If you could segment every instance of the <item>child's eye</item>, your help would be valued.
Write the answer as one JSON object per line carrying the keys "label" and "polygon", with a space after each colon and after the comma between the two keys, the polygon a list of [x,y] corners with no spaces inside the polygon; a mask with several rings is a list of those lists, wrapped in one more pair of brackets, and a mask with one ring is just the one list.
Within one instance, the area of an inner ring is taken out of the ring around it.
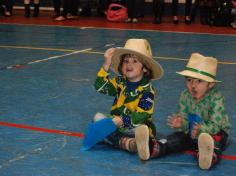
{"label": "child's eye", "polygon": [[134,59],[133,61],[134,63],[138,63],[139,62],[138,59]]}
{"label": "child's eye", "polygon": [[186,81],[188,82],[192,82],[193,79],[188,77],[186,77]]}
{"label": "child's eye", "polygon": [[204,82],[202,80],[198,79],[196,79],[196,82],[199,83]]}
{"label": "child's eye", "polygon": [[127,63],[129,62],[128,59],[124,59],[123,62],[124,63],[128,64]]}

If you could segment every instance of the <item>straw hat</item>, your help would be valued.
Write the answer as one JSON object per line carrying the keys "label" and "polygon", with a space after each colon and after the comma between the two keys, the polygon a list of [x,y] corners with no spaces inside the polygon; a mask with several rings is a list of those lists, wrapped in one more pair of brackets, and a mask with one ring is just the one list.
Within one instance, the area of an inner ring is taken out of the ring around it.
{"label": "straw hat", "polygon": [[187,76],[203,80],[209,82],[221,82],[216,80],[217,63],[217,59],[216,59],[212,57],[206,57],[198,53],[193,53],[190,58],[186,66],[185,70],[178,72],[177,73],[184,76]]}
{"label": "straw hat", "polygon": [[112,59],[111,68],[115,73],[118,73],[118,68],[121,60],[121,56],[125,54],[134,54],[138,56],[143,60],[139,61],[141,62],[146,65],[147,65],[148,68],[152,70],[152,79],[158,79],[162,77],[163,73],[163,69],[161,65],[153,59],[150,45],[148,41],[144,39],[130,39],[128,40],[127,40],[124,47],[122,48],[116,48],[113,55]]}

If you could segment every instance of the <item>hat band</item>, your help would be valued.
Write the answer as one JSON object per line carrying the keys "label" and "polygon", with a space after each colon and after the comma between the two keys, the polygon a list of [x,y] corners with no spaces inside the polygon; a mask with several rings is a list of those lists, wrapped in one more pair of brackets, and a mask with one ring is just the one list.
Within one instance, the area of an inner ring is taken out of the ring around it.
{"label": "hat band", "polygon": [[215,76],[203,71],[198,70],[193,68],[187,67],[186,66],[186,70],[192,71],[198,73],[199,73],[206,76],[210,77],[214,79],[217,78]]}

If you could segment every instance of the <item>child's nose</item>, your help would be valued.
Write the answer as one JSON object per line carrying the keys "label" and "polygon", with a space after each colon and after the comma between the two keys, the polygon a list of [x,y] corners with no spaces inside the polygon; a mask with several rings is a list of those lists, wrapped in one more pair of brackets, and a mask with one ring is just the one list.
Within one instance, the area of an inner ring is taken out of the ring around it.
{"label": "child's nose", "polygon": [[198,86],[197,85],[197,81],[193,80],[191,82],[191,86],[194,87]]}

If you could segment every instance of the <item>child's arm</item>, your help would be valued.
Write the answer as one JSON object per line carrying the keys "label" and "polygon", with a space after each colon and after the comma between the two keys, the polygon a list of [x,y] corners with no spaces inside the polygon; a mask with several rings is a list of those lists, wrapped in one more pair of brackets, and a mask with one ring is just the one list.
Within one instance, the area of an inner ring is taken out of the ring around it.
{"label": "child's arm", "polygon": [[211,101],[210,109],[208,110],[209,114],[209,116],[208,117],[204,119],[204,122],[200,124],[200,126],[199,133],[204,132],[212,134],[216,134],[217,133],[221,130],[223,130],[226,132],[228,132],[230,126],[228,116],[225,109],[224,97],[219,92],[214,95],[212,100]]}
{"label": "child's arm", "polygon": [[107,50],[104,55],[104,59],[103,68],[106,69],[104,70],[108,72],[110,68],[112,57],[115,50],[115,48],[111,48]]}
{"label": "child's arm", "polygon": [[167,124],[167,125],[171,127],[172,128],[181,128],[183,122],[183,118],[180,116],[174,114],[169,116],[168,115]]}
{"label": "child's arm", "polygon": [[189,124],[188,123],[187,117],[189,112],[188,113],[187,102],[187,92],[185,89],[181,94],[179,99],[178,106],[178,113],[168,116],[167,124],[172,128],[180,129],[186,132],[188,131]]}
{"label": "child's arm", "polygon": [[99,71],[97,74],[97,77],[95,81],[94,86],[97,91],[101,93],[110,95],[111,96],[115,96],[117,91],[117,87],[116,80],[115,78],[111,79],[109,79],[109,71],[111,63],[112,56],[115,49],[113,48],[111,48],[107,50],[104,55],[104,61],[103,66]]}
{"label": "child's arm", "polygon": [[123,126],[123,122],[121,117],[119,116],[113,116],[112,120],[114,123],[118,128]]}

